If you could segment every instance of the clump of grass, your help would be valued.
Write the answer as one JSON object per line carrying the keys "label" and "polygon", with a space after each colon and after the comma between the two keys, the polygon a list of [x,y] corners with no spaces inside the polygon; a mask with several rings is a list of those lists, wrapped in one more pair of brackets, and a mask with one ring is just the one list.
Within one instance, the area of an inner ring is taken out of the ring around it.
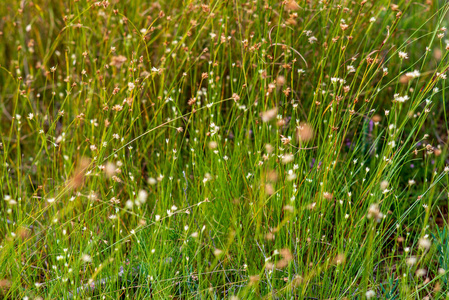
{"label": "clump of grass", "polygon": [[31,2],[17,1],[0,6],[0,100],[1,210],[0,293],[4,299],[119,298],[312,298],[443,298],[447,292],[447,274],[444,249],[448,199],[447,121],[445,95],[448,67],[447,14],[449,7],[445,1],[330,1],[185,2],[38,0]]}

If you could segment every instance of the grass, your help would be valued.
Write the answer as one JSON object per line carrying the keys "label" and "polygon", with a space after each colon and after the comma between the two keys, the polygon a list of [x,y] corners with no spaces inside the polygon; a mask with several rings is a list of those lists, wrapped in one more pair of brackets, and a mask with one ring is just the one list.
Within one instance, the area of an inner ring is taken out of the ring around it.
{"label": "grass", "polygon": [[444,0],[310,1],[145,1],[34,0],[10,1],[0,6],[0,128],[1,190],[0,295],[5,299],[146,299],[372,299],[444,299],[448,297],[447,242],[448,198],[448,124],[446,94],[449,43],[446,30],[449,6]]}

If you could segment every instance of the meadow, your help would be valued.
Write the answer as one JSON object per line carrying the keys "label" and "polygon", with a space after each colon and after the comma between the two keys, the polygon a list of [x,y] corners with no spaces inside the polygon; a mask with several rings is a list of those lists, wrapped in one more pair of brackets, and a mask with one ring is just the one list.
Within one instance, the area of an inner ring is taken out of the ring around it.
{"label": "meadow", "polygon": [[0,299],[429,299],[449,299],[448,163],[448,123],[446,94],[449,41],[447,34],[449,2],[441,0],[294,0],[214,1],[76,0],[2,0],[0,14]]}

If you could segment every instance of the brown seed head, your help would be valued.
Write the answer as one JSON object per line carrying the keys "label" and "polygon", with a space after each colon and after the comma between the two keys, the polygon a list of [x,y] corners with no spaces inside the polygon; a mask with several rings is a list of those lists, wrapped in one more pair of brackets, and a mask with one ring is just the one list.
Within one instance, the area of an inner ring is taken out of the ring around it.
{"label": "brown seed head", "polygon": [[276,82],[277,86],[279,87],[283,86],[286,82],[286,80],[284,76],[281,75],[277,77]]}
{"label": "brown seed head", "polygon": [[301,9],[300,8],[300,7],[296,1],[292,0],[287,0],[285,1],[284,2],[284,6],[285,10],[289,11],[293,11]]}
{"label": "brown seed head", "polygon": [[90,160],[88,158],[82,157],[84,158],[81,158],[75,171],[71,179],[69,184],[70,188],[74,189],[78,188],[82,186],[84,182],[85,175],[90,164]]}
{"label": "brown seed head", "polygon": [[314,133],[313,129],[311,125],[307,123],[301,123],[296,129],[296,135],[298,142],[300,142],[304,141],[304,142],[308,141],[312,139],[314,135]]}
{"label": "brown seed head", "polygon": [[375,123],[379,123],[382,119],[383,118],[379,115],[377,114],[372,117],[372,121]]}
{"label": "brown seed head", "polygon": [[276,118],[277,112],[278,111],[276,107],[261,113],[260,115],[263,122],[267,122],[275,118]]}
{"label": "brown seed head", "polygon": [[121,55],[117,56],[114,56],[112,57],[110,65],[115,67],[120,68],[127,60],[127,58],[125,56]]}

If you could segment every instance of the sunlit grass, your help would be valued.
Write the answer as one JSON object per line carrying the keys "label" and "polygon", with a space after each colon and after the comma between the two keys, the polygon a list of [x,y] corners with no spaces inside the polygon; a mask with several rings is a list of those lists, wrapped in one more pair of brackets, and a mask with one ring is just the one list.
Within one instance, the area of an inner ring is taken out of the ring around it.
{"label": "sunlit grass", "polygon": [[112,299],[125,298],[272,299],[414,299],[447,298],[449,250],[447,246],[448,189],[448,123],[445,100],[448,64],[447,13],[449,7],[445,1],[317,1],[189,2],[39,0],[13,1],[0,5],[0,120],[1,194],[0,293],[4,299]]}

